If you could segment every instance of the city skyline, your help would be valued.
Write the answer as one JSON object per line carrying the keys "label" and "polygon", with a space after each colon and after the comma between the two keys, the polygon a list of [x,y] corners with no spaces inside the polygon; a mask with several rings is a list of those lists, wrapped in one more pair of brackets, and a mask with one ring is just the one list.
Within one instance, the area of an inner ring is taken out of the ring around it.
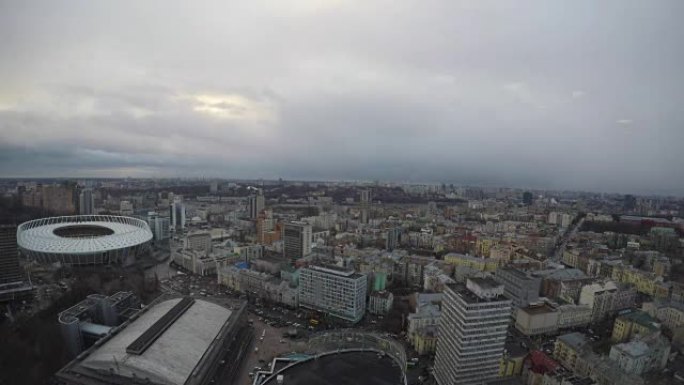
{"label": "city skyline", "polygon": [[678,152],[684,137],[679,100],[683,99],[681,27],[678,18],[684,5],[678,1],[550,4],[536,1],[493,3],[478,2],[364,3],[329,1],[297,1],[282,5],[265,2],[208,2],[200,4],[118,2],[114,4],[13,2],[4,4],[0,16],[1,55],[0,69],[0,177],[214,177],[319,180],[384,180],[645,194],[684,195],[684,172]]}

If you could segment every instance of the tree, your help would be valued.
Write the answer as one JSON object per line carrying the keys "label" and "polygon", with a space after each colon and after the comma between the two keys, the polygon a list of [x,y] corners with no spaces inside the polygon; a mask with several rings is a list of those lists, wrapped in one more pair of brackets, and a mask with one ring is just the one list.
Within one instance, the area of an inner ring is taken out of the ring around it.
{"label": "tree", "polygon": [[527,191],[525,191],[522,196],[523,203],[526,205],[531,205],[533,201],[533,195],[531,192]]}

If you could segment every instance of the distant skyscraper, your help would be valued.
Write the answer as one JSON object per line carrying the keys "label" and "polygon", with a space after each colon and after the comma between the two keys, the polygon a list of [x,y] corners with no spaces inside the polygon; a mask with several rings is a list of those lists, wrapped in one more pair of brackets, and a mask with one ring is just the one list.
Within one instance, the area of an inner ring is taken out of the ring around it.
{"label": "distant skyscraper", "polygon": [[283,245],[284,257],[291,260],[293,262],[311,253],[312,233],[312,229],[309,224],[301,222],[293,222],[287,223],[283,226]]}
{"label": "distant skyscraper", "polygon": [[248,204],[249,214],[250,219],[257,219],[260,212],[264,209],[265,205],[265,199],[262,190],[258,188],[258,191],[254,194],[249,196],[248,200]]}
{"label": "distant skyscraper", "polygon": [[361,210],[360,217],[361,223],[368,223],[370,218],[370,204],[372,200],[371,193],[370,189],[361,190],[360,200],[361,206],[360,205]]}
{"label": "distant skyscraper", "polygon": [[402,229],[401,227],[394,227],[396,228],[392,228],[387,231],[386,248],[388,250],[392,250],[398,247],[400,243],[401,239]]}
{"label": "distant skyscraper", "polygon": [[435,362],[435,377],[439,385],[479,385],[498,376],[500,360],[504,352],[504,346],[511,313],[511,301],[504,297],[504,286],[489,278],[471,278],[464,284],[448,284],[443,293],[443,302]]}
{"label": "distant skyscraper", "polygon": [[170,205],[170,216],[171,220],[170,227],[171,231],[181,231],[185,229],[186,215],[185,207],[180,197],[174,197],[174,201]]}
{"label": "distant skyscraper", "polygon": [[82,215],[90,215],[94,214],[94,198],[92,189],[88,188],[84,188],[80,193],[79,198],[79,213]]}
{"label": "distant skyscraper", "polygon": [[210,193],[214,194],[218,192],[218,182],[211,182],[210,185]]}

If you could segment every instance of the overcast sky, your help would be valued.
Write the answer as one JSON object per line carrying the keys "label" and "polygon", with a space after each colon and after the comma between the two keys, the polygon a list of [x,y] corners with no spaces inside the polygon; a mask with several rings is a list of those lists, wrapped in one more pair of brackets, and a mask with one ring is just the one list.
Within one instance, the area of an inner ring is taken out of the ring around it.
{"label": "overcast sky", "polygon": [[684,0],[541,1],[512,0],[376,1],[295,0],[281,1],[54,1],[0,0],[0,176],[136,177],[181,176],[322,179],[365,179],[560,188],[623,192],[684,194]]}

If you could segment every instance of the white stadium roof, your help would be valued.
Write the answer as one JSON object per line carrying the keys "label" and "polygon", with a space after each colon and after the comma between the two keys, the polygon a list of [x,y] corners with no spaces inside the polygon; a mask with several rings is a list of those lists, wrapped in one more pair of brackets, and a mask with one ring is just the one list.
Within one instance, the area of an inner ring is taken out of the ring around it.
{"label": "white stadium roof", "polygon": [[[40,253],[65,254],[89,254],[110,251],[135,246],[150,241],[154,235],[145,221],[131,217],[100,215],[84,215],[82,216],[69,216],[45,218],[26,222],[19,226],[17,234],[18,245],[23,249]],[[110,230],[111,234],[88,237],[65,237],[55,234],[55,230],[72,227],[74,226],[89,226],[103,228]]]}

